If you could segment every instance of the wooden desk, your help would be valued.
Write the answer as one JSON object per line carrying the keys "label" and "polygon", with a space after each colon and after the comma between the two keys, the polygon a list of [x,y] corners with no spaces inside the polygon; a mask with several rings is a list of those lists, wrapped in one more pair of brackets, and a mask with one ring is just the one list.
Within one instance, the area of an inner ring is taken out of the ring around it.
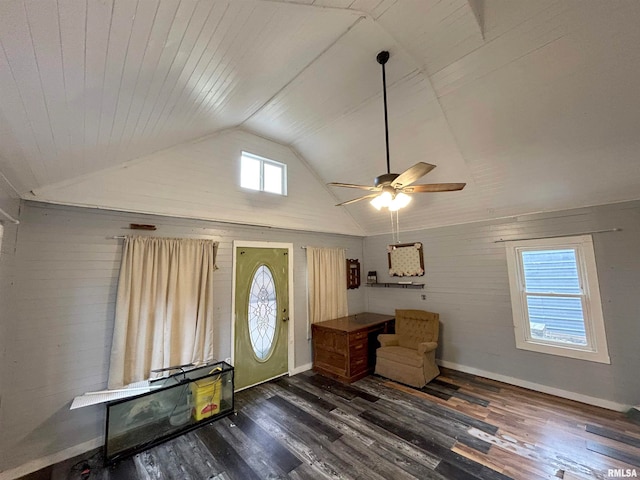
{"label": "wooden desk", "polygon": [[380,346],[376,336],[382,333],[393,333],[395,328],[395,320],[393,316],[373,313],[360,313],[345,317],[324,321],[312,325],[313,356],[313,370],[322,374],[347,383],[353,382],[373,373],[376,359],[375,350]]}

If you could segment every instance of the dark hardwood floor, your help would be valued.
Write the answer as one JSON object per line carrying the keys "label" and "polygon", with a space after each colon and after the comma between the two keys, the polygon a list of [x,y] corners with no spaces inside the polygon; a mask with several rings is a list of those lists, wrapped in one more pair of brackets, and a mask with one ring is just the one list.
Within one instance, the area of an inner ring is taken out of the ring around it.
{"label": "dark hardwood floor", "polygon": [[[177,479],[245,480],[270,478],[305,479],[452,479],[456,480],[549,479],[607,479],[610,469],[622,469],[640,476],[640,427],[621,414],[449,370],[443,370],[443,374],[420,391],[373,375],[348,386],[309,372],[271,382],[239,392],[236,396],[236,414],[210,424],[107,468],[102,468],[101,452],[72,459],[27,476],[24,480],[99,479],[110,480]],[[83,476],[81,470],[85,463],[92,468]]]}

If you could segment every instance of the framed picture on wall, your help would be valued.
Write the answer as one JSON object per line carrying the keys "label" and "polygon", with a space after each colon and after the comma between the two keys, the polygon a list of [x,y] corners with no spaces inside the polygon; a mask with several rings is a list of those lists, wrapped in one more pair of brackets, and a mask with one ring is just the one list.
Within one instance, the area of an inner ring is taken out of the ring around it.
{"label": "framed picture on wall", "polygon": [[423,249],[421,243],[406,243],[402,244],[390,245],[387,247],[388,253],[389,275],[401,277],[406,276],[424,276],[424,268]]}

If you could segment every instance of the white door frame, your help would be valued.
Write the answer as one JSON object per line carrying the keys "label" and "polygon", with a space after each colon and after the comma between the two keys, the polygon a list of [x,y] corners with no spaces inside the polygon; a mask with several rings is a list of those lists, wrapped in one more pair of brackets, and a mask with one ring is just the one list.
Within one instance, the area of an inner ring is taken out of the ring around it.
{"label": "white door frame", "polygon": [[295,366],[294,317],[294,311],[293,306],[294,302],[293,267],[293,243],[272,242],[250,241],[234,240],[232,244],[232,308],[231,351],[231,360],[233,365],[235,358],[235,312],[236,280],[236,252],[238,247],[265,248],[280,248],[288,250],[288,299],[287,312],[289,313],[288,330],[288,375],[291,376]]}

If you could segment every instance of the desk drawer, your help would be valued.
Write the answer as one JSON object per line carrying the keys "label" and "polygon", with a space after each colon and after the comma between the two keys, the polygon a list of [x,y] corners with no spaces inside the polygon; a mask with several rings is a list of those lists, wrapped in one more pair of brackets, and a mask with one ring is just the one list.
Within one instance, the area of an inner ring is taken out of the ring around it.
{"label": "desk drawer", "polygon": [[350,377],[366,371],[370,368],[369,367],[368,358],[365,350],[365,354],[350,358]]}
{"label": "desk drawer", "polygon": [[349,349],[349,353],[350,357],[354,357],[363,355],[367,356],[368,346],[368,339],[366,338],[359,340],[350,343]]}
{"label": "desk drawer", "polygon": [[364,340],[366,342],[369,332],[368,330],[362,330],[364,331],[354,332],[349,334],[349,343],[352,344],[359,342]]}

